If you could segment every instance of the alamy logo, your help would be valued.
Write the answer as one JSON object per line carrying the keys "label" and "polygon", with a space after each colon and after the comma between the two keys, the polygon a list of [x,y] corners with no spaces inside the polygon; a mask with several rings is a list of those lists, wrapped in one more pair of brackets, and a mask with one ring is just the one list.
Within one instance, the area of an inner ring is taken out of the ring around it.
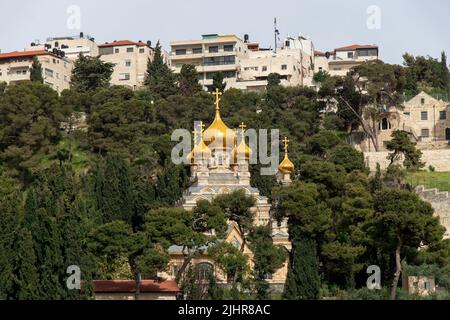
{"label": "alamy logo", "polygon": [[67,288],[70,290],[80,290],[81,288],[81,271],[79,266],[75,265],[72,265],[67,268],[66,273],[70,275],[69,276],[66,282]]}
{"label": "alamy logo", "polygon": [[375,265],[372,265],[367,268],[367,274],[370,274],[366,282],[367,288],[370,290],[377,290],[381,289],[381,270],[379,266]]}

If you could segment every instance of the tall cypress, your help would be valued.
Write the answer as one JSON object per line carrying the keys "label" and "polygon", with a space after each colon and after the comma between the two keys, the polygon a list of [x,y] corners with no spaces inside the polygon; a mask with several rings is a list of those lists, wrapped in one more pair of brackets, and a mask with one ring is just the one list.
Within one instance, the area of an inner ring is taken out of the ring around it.
{"label": "tall cypress", "polygon": [[316,249],[316,245],[315,241],[307,238],[303,238],[293,242],[292,246],[291,257],[287,281],[285,287],[284,296],[286,299],[297,300],[303,300],[318,299],[320,294],[320,287],[319,264]]}
{"label": "tall cypress", "polygon": [[154,51],[153,61],[149,59],[147,67],[147,72],[145,82],[145,84],[148,88],[150,92],[159,97],[163,98],[167,98],[168,96],[176,94],[178,90],[175,83],[176,81],[175,76],[172,71],[169,67],[164,61],[162,53],[162,49],[158,41]]}
{"label": "tall cypress", "polygon": [[37,56],[33,57],[33,60],[30,72],[30,80],[38,82],[43,83],[44,81],[42,73],[42,66],[37,57],[35,57]]}

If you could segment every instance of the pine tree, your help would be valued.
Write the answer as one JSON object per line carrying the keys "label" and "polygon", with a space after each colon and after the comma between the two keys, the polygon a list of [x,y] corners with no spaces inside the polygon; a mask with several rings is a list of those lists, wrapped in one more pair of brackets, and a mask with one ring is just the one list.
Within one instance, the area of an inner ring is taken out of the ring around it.
{"label": "pine tree", "polygon": [[153,60],[149,59],[147,69],[145,84],[151,92],[155,95],[163,98],[167,98],[168,96],[176,94],[178,90],[175,83],[175,77],[173,73],[169,67],[164,61],[162,53],[162,49],[158,41],[154,51],[154,55]]}
{"label": "pine tree", "polygon": [[94,90],[101,87],[108,87],[110,83],[111,78],[114,68],[114,64],[110,63],[104,62],[98,57],[86,57],[80,53],[79,58],[75,61],[71,79],[71,87],[75,90],[79,92],[93,91]]}
{"label": "pine tree", "polygon": [[42,83],[44,82],[42,74],[42,66],[37,57],[33,57],[33,60],[30,72],[30,80]]}

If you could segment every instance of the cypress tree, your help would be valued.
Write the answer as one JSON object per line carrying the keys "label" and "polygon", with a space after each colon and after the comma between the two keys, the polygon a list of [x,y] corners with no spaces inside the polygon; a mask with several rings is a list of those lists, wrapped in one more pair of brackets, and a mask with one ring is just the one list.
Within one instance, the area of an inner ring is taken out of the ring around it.
{"label": "cypress tree", "polygon": [[297,300],[318,299],[320,292],[320,285],[319,266],[316,248],[316,244],[314,240],[304,238],[293,242],[293,247],[291,253],[291,261],[285,288],[284,297],[287,299]]}
{"label": "cypress tree", "polygon": [[220,92],[224,92],[226,87],[226,83],[224,81],[224,75],[222,72],[218,72],[213,74],[213,81],[212,90],[214,91],[218,88]]}
{"label": "cypress tree", "polygon": [[448,93],[449,93],[450,87],[450,75],[447,63],[447,60],[445,52],[442,52],[441,55],[441,82],[441,87]]}
{"label": "cypress tree", "polygon": [[42,66],[37,57],[35,57],[37,56],[33,57],[33,60],[30,72],[30,80],[33,81],[43,83],[44,81],[42,74]]}
{"label": "cypress tree", "polygon": [[167,98],[168,96],[176,94],[178,90],[175,83],[175,77],[172,71],[169,67],[164,61],[162,53],[162,49],[158,40],[158,42],[154,50],[154,55],[153,60],[148,59],[147,72],[145,82],[145,84],[148,88],[150,92],[162,98]]}

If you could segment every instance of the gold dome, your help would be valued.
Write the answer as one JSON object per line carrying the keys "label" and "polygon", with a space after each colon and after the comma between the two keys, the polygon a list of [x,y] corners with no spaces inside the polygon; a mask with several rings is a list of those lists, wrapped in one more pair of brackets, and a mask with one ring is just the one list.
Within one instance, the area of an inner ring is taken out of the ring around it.
{"label": "gold dome", "polygon": [[[203,128],[204,126],[202,122],[200,125],[201,129],[200,134],[200,142],[196,145],[194,147],[192,151],[188,154],[187,159],[189,161],[192,163],[196,163],[194,161],[198,160],[200,159],[205,160],[211,157],[211,151],[205,143],[203,139]],[[193,132],[194,134],[194,144],[196,143],[199,131],[198,132],[196,128]]]}
{"label": "gold dome", "polygon": [[280,164],[278,168],[279,168],[280,172],[281,171],[284,173],[293,173],[295,168],[294,164],[291,162],[287,155],[286,153],[284,159]]}
{"label": "gold dome", "polygon": [[[245,142],[244,130],[246,126],[242,122],[240,126],[241,130],[241,141],[239,145],[240,146],[236,146],[236,138],[235,141],[235,145],[232,152],[233,158],[236,161],[240,156],[241,158],[243,154],[245,160],[249,159],[252,153],[252,151],[247,145]],[[235,137],[236,135],[236,128],[235,130]]]}
{"label": "gold dome", "polygon": [[281,172],[290,174],[294,172],[295,168],[295,167],[291,160],[289,159],[288,154],[288,145],[289,141],[286,136],[284,140],[283,139],[284,145],[284,149],[285,155],[283,160],[278,167]]}
{"label": "gold dome", "polygon": [[233,131],[225,124],[221,118],[220,111],[220,105],[219,107],[220,98],[219,98],[222,93],[217,90],[213,93],[216,97],[216,103],[215,101],[216,108],[216,112],[214,120],[210,126],[206,129],[204,133],[205,141],[206,145],[210,145],[217,141],[222,141],[223,147],[226,148],[227,144],[230,144],[230,141],[234,141],[235,135]]}

